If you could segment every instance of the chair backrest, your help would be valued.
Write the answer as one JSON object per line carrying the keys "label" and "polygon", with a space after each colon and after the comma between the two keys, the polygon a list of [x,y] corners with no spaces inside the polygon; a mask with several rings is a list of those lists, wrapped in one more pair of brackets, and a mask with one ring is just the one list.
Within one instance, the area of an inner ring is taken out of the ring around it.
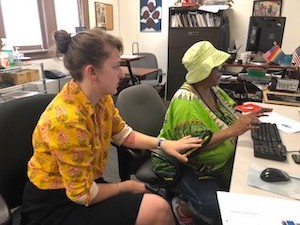
{"label": "chair backrest", "polygon": [[32,143],[32,134],[36,124],[40,116],[55,95],[53,94],[41,94],[33,96],[14,100],[0,104],[0,143],[1,147],[0,152],[0,192],[10,208],[16,207],[20,205],[22,200],[22,195],[24,186],[27,180],[27,163],[33,152]]}
{"label": "chair backrest", "polygon": [[166,108],[161,98],[157,92],[156,89],[149,85],[143,84],[131,86],[121,91],[117,98],[116,105],[119,110],[120,114],[125,121],[135,130],[152,136],[156,136],[158,135],[163,124]]}
{"label": "chair backrest", "polygon": [[[121,91],[117,98],[116,105],[119,110],[120,114],[125,121],[135,130],[151,136],[156,136],[158,135],[163,124],[166,108],[163,102],[155,88],[149,85],[143,84],[139,84],[137,85],[131,86]],[[124,148],[122,146],[118,148],[119,173],[121,180],[125,180],[130,178],[130,174],[135,173],[138,168],[150,157],[150,151],[141,151],[143,150],[136,151]]]}
{"label": "chair backrest", "polygon": [[[156,56],[152,53],[146,52],[139,52],[138,55],[142,55],[145,57],[138,60],[130,62],[132,68],[133,67],[150,68],[158,68],[158,64]],[[157,79],[158,73],[159,72],[155,72],[155,73],[148,74],[146,77],[146,79]]]}

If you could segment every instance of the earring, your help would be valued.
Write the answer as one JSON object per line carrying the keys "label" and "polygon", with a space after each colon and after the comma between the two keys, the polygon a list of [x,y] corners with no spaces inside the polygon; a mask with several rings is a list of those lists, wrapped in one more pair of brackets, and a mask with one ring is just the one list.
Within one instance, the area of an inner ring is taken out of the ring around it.
{"label": "earring", "polygon": [[96,86],[95,82],[93,82],[93,88],[97,87]]}

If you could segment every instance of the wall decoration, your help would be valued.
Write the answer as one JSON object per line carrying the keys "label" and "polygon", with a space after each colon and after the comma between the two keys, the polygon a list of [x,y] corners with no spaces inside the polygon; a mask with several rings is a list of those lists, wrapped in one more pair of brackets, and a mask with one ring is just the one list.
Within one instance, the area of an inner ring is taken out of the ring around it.
{"label": "wall decoration", "polygon": [[281,16],[282,1],[280,0],[254,0],[253,7],[253,11],[252,15],[255,16],[272,16],[277,17]]}
{"label": "wall decoration", "polygon": [[95,2],[95,11],[96,23],[96,27],[103,28],[106,30],[113,30],[113,6],[109,4],[99,3],[101,2]]}
{"label": "wall decoration", "polygon": [[162,0],[140,0],[140,31],[145,32],[157,32],[161,31],[161,25],[162,5]]}

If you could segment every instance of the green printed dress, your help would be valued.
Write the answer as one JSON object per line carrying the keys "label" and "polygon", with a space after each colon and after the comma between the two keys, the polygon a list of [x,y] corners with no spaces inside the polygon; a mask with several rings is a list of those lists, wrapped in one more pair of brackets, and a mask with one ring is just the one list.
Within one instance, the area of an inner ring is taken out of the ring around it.
{"label": "green printed dress", "polygon": [[[212,91],[216,99],[218,111],[214,113],[204,103],[193,91],[195,89],[190,84],[184,83],[181,87],[175,94],[170,103],[161,132],[160,133],[159,137],[172,140],[177,140],[188,135],[201,137],[203,139],[207,133],[214,133],[224,129],[235,122],[239,114],[234,109],[235,102],[218,86],[212,87]],[[220,180],[223,180],[227,183],[230,177],[233,157],[235,148],[235,139],[227,140],[211,149],[201,151],[201,148],[189,156],[188,165],[192,167],[199,179],[202,179],[208,177],[214,177]],[[171,180],[174,178],[175,174],[174,168],[165,161],[164,159],[153,154],[152,159],[154,166],[154,171],[159,175],[166,179]]]}

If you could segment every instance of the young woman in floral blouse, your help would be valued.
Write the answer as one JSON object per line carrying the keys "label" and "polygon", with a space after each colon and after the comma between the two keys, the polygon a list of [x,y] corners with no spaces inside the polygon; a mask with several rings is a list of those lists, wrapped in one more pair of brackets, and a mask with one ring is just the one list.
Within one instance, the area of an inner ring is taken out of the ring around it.
{"label": "young woman in floral blouse", "polygon": [[[29,180],[25,188],[23,196],[22,215],[22,225],[77,225],[87,224],[91,225],[138,224],[161,225],[175,224],[172,212],[167,202],[161,197],[147,192],[144,184],[136,181],[130,180],[118,183],[108,183],[102,178],[107,162],[111,141],[116,144],[139,149],[151,149],[157,146],[159,139],[155,137],[151,137],[132,130],[122,119],[114,105],[111,95],[116,93],[118,85],[124,76],[120,67],[120,55],[123,49],[122,42],[117,38],[103,32],[99,29],[94,29],[81,32],[72,37],[65,31],[57,31],[53,34],[56,41],[57,52],[64,55],[64,65],[69,71],[73,79],[63,87],[61,91],[49,105],[39,120],[33,134],[33,141],[34,153],[28,164],[28,174]],[[185,137],[177,141],[164,140],[160,143],[163,150],[182,161],[187,161],[187,158],[180,154],[182,150],[201,147],[201,139]]]}

